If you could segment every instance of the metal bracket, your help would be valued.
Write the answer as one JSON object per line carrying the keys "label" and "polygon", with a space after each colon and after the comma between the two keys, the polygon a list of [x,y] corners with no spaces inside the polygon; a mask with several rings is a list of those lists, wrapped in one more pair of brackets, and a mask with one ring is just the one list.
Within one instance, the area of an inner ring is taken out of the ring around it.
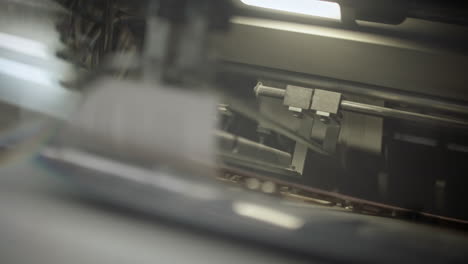
{"label": "metal bracket", "polygon": [[[308,147],[298,142],[296,142],[291,165],[291,168],[300,174],[303,175],[304,168],[308,150]],[[314,118],[313,118],[309,116],[305,115],[302,119],[301,125],[299,130],[298,133],[303,136],[309,138],[314,124]]]}
{"label": "metal bracket", "polygon": [[[300,134],[305,137],[310,138],[314,124],[312,116],[307,116],[307,112],[313,112],[317,119],[320,119],[325,127],[322,146],[324,150],[330,153],[335,153],[341,129],[341,125],[337,116],[340,107],[342,96],[340,93],[291,85],[288,85],[285,90],[266,86],[259,82],[254,89],[257,96],[263,96],[279,98],[283,99],[283,105],[287,106],[289,111],[293,112],[296,118],[301,118]],[[302,144],[297,143],[294,151],[292,168],[302,174],[307,150]]]}
{"label": "metal bracket", "polygon": [[330,153],[334,153],[335,152],[341,129],[341,125],[337,119],[333,118],[329,118],[329,122],[328,122],[326,130],[325,137],[322,144],[324,150]]}

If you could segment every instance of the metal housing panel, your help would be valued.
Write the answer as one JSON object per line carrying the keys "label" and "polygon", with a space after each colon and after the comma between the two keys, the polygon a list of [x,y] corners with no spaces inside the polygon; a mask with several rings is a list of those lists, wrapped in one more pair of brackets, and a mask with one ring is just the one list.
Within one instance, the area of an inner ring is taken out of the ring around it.
{"label": "metal housing panel", "polygon": [[311,74],[340,79],[377,85],[413,92],[442,96],[448,98],[468,100],[468,95],[466,86],[468,79],[466,72],[468,68],[468,56],[458,49],[445,47],[429,46],[425,43],[381,36],[374,34],[327,28],[310,25],[305,25],[256,19],[239,18],[234,20],[230,31],[227,36],[214,38],[214,43],[217,47],[218,55],[224,60]]}

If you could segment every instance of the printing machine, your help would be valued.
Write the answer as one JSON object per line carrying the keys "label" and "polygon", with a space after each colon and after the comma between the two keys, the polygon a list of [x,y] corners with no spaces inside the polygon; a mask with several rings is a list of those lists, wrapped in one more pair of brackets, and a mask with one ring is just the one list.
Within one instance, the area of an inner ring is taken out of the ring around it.
{"label": "printing machine", "polygon": [[[3,0],[0,4],[0,118],[2,157],[0,193],[0,258],[7,263],[73,263],[132,262],[315,263],[380,263],[401,262],[464,263],[467,258],[468,208],[464,201],[468,154],[468,91],[468,7],[463,1],[317,0],[146,0],[139,1],[117,0]],[[187,253],[179,255],[174,246]]]}

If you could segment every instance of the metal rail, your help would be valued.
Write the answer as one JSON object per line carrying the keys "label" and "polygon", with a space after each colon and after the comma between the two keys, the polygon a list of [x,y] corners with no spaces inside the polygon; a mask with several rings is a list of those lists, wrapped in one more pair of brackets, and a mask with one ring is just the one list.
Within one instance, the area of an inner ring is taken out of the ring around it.
{"label": "metal rail", "polygon": [[[428,123],[438,125],[448,126],[460,128],[468,128],[468,120],[456,119],[448,117],[436,116],[412,112],[385,107],[361,103],[346,100],[342,100],[340,104],[341,109],[347,111],[365,114],[382,117],[399,119],[411,121]],[[254,89],[256,96],[260,95],[278,98],[284,98],[286,90],[262,85],[257,85]]]}
{"label": "metal rail", "polygon": [[410,121],[430,123],[438,125],[450,126],[464,128],[468,128],[468,121],[460,119],[455,119],[447,117],[435,116],[429,115],[406,111],[384,107],[366,104],[344,100],[342,100],[340,105],[342,109],[352,112],[367,114],[375,116],[391,118],[406,120]]}
{"label": "metal rail", "polygon": [[341,80],[307,74],[274,69],[265,67],[255,66],[245,64],[228,62],[222,62],[218,68],[218,72],[227,72],[250,76],[257,78],[265,78],[271,80],[275,80],[297,85],[357,95],[410,105],[439,111],[447,113],[468,115],[468,104],[460,102],[445,100],[429,96],[400,91],[395,89],[379,86]]}

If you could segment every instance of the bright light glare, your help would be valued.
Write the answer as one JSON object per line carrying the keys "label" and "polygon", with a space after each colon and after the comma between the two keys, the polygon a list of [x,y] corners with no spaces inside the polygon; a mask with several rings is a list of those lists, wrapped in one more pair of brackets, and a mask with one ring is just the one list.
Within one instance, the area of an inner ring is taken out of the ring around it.
{"label": "bright light glare", "polygon": [[40,42],[4,33],[0,32],[0,48],[6,49],[27,55],[43,59],[46,59],[50,57],[47,46]]}
{"label": "bright light glare", "polygon": [[48,73],[39,68],[7,59],[0,58],[0,72],[13,77],[24,80],[29,81],[41,85],[50,87],[54,86],[53,77]]}
{"label": "bright light glare", "polygon": [[304,225],[304,221],[298,217],[275,209],[262,206],[255,204],[243,202],[235,202],[233,205],[233,211],[242,216],[251,218],[285,228],[290,229],[299,229]]}
{"label": "bright light glare", "polygon": [[316,0],[240,0],[245,4],[252,6],[277,10],[307,15],[322,17],[340,20],[341,18],[341,12],[339,4],[331,2],[320,1]]}
{"label": "bright light glare", "polygon": [[252,6],[284,11],[289,12],[308,15],[328,18],[340,20],[341,18],[341,12],[339,4],[331,2],[320,1],[316,0],[240,0],[245,4]]}

